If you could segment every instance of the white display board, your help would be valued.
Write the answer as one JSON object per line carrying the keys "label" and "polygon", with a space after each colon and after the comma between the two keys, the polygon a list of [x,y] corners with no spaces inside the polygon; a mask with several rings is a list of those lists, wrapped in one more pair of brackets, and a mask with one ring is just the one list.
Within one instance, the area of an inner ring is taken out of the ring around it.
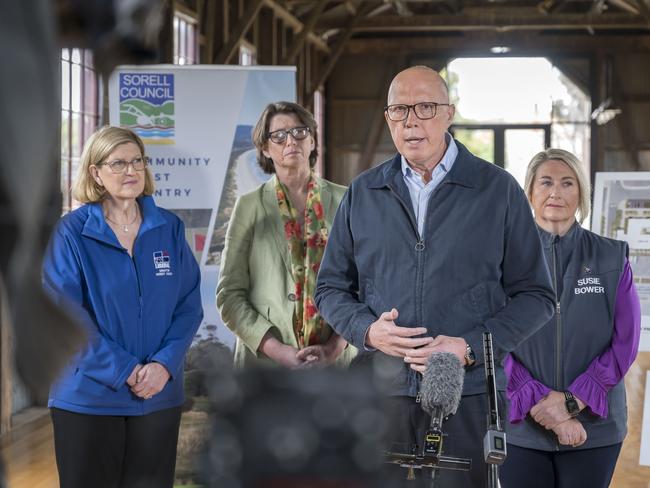
{"label": "white display board", "polygon": [[253,189],[268,179],[257,165],[251,132],[265,106],[270,102],[282,100],[296,101],[295,67],[273,67],[148,65],[144,66],[122,66],[114,71],[109,81],[109,102],[110,124],[131,128],[144,140],[156,186],[155,199],[158,205],[174,211],[185,221],[187,239],[201,267],[202,279],[201,289],[205,317],[195,339],[216,339],[232,347],[235,338],[223,324],[216,309],[215,292],[228,217],[237,197]]}
{"label": "white display board", "polygon": [[635,284],[640,298],[642,315],[639,351],[650,351],[650,172],[600,172],[596,174],[591,229],[600,235],[628,242],[630,252],[629,257],[634,276]]}
{"label": "white display board", "polygon": [[639,462],[640,465],[650,466],[650,371],[646,372],[645,395],[644,401],[643,418]]}

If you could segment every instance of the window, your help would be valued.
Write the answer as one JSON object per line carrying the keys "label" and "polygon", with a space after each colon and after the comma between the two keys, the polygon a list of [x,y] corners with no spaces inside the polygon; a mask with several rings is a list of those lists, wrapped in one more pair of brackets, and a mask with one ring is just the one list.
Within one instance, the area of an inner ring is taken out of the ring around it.
{"label": "window", "polygon": [[197,21],[189,15],[176,11],[174,14],[173,26],[174,38],[174,57],[173,62],[180,65],[197,64],[199,60],[198,55]]}
{"label": "window", "polygon": [[89,50],[73,49],[63,49],[61,56],[61,181],[63,197],[63,213],[73,209],[73,203],[70,191],[73,179],[75,178],[82,149],[86,140],[96,129],[99,122],[98,78],[93,66],[92,55]]}
{"label": "window", "polygon": [[456,138],[476,154],[505,168],[523,185],[527,164],[535,153],[549,147],[559,147],[573,152],[589,170],[590,121],[590,101],[587,94],[548,60],[544,58],[458,58],[449,63],[445,71],[450,91],[450,97],[457,109],[451,130]]}
{"label": "window", "polygon": [[256,65],[256,51],[254,46],[245,41],[241,41],[239,51],[239,65],[246,66]]}

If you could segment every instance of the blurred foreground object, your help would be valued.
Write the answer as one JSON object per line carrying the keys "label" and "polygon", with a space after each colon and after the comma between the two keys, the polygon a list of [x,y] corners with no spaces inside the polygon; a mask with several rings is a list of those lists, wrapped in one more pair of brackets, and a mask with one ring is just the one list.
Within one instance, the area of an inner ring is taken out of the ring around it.
{"label": "blurred foreground object", "polygon": [[384,413],[376,379],[372,380],[367,370],[345,370],[333,369],[292,371],[272,369],[249,369],[237,376],[219,377],[212,382],[211,400],[216,410],[208,452],[204,460],[206,486],[211,487],[241,487],[288,488],[309,486],[315,488],[334,487],[361,488],[381,486],[380,476],[383,460],[384,437],[389,429],[389,420]]}
{"label": "blurred foreground object", "polygon": [[0,79],[0,124],[3,141],[0,145],[0,272],[8,295],[2,306],[8,306],[15,346],[15,359],[18,373],[35,400],[42,401],[46,396],[49,385],[71,354],[82,344],[84,337],[74,322],[48,299],[41,286],[41,261],[50,233],[60,216],[61,204],[59,165],[59,127],[60,113],[58,69],[60,54],[56,47],[51,3],[45,0],[27,0],[18,2],[5,2],[0,20],[0,56],[7,65]]}
{"label": "blurred foreground object", "polygon": [[151,63],[158,60],[158,49],[159,35],[163,20],[164,1],[160,0],[56,0],[56,7],[62,45],[93,49],[95,67],[106,76],[119,64],[138,64]]}

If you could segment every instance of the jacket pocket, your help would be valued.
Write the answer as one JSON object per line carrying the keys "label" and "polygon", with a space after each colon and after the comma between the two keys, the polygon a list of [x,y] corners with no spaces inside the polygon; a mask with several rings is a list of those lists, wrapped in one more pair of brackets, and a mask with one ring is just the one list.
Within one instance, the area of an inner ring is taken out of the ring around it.
{"label": "jacket pocket", "polygon": [[481,283],[459,294],[452,303],[448,317],[455,323],[454,334],[459,335],[485,322],[490,315],[490,308],[487,289],[485,283]]}

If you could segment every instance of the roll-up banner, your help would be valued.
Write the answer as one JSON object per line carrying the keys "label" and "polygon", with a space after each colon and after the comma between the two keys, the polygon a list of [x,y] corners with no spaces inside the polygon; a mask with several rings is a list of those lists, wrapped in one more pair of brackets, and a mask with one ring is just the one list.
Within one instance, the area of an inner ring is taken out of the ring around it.
{"label": "roll-up banner", "polygon": [[145,66],[122,66],[115,70],[109,79],[109,109],[111,125],[130,128],[144,140],[156,188],[154,197],[158,205],[173,211],[185,222],[187,239],[201,268],[202,278],[201,290],[205,317],[195,339],[216,339],[232,348],[235,340],[233,334],[224,326],[216,309],[215,293],[228,219],[237,197],[253,189],[268,179],[257,164],[251,132],[267,103],[281,100],[296,101],[295,67],[273,67],[149,65]]}

